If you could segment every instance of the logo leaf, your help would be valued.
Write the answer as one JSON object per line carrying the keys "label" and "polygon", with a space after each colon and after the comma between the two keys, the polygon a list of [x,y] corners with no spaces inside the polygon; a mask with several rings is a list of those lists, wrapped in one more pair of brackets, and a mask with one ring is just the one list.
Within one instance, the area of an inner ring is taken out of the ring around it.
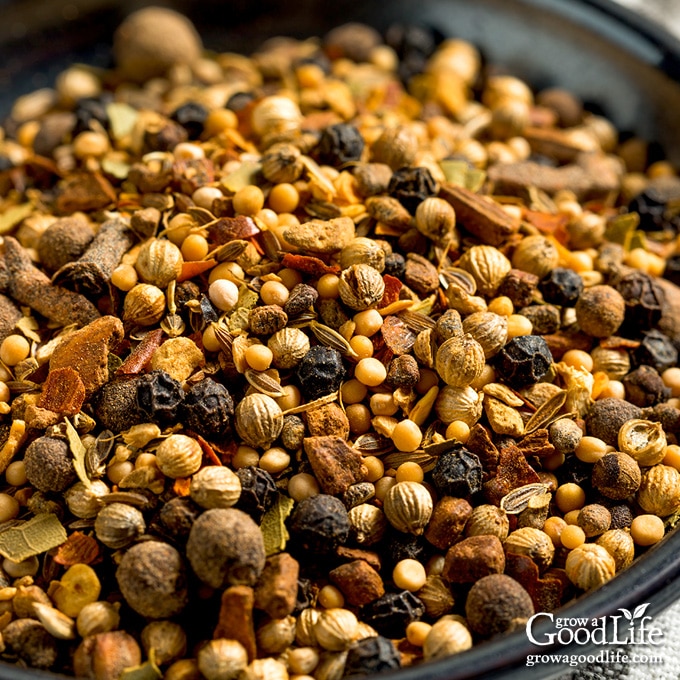
{"label": "logo leaf", "polygon": [[629,619],[627,620],[632,620],[633,616],[630,611],[624,608],[619,608],[618,611],[622,612],[625,618]]}
{"label": "logo leaf", "polygon": [[644,603],[635,608],[634,612],[633,613],[632,618],[635,619],[643,617],[644,614],[647,608],[649,607],[650,603]]}

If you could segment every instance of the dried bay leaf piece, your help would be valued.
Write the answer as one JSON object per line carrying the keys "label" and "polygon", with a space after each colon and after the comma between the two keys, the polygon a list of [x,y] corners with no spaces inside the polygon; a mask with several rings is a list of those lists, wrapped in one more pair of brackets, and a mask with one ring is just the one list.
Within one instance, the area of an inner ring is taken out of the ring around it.
{"label": "dried bay leaf piece", "polygon": [[65,427],[70,449],[73,456],[73,465],[76,473],[80,481],[89,489],[91,488],[91,482],[87,474],[85,460],[87,454],[87,450],[83,444],[77,432],[71,423],[68,418],[64,418]]}
{"label": "dried bay leaf piece", "polygon": [[0,555],[14,562],[20,562],[33,556],[41,554],[64,543],[67,539],[66,531],[56,516],[51,513],[42,513],[21,524],[10,528],[0,533]]}
{"label": "dried bay leaf piece", "polygon": [[535,413],[529,419],[525,425],[525,434],[530,434],[539,429],[546,427],[554,418],[559,412],[564,405],[567,398],[567,390],[562,390],[549,398],[539,406]]}
{"label": "dried bay leaf piece", "polygon": [[120,675],[119,680],[161,680],[163,673],[155,662],[155,651],[152,647],[148,652],[149,658],[144,663],[124,669]]}
{"label": "dried bay leaf piece", "polygon": [[265,554],[268,556],[275,554],[284,550],[289,537],[288,531],[285,526],[285,521],[292,511],[294,504],[293,499],[283,495],[279,495],[276,501],[270,509],[264,515],[260,527],[263,537],[265,550]]}

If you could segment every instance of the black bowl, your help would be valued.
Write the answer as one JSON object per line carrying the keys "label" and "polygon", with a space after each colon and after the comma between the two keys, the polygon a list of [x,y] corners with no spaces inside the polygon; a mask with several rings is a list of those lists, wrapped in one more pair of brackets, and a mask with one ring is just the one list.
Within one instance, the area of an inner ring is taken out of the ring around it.
{"label": "black bowl", "polygon": [[[591,109],[606,115],[623,133],[633,133],[655,144],[663,156],[680,166],[680,41],[652,22],[608,0],[413,0],[399,0],[388,3],[353,0],[335,0],[331,3],[305,0],[282,4],[274,0],[221,2],[217,0],[177,1],[159,3],[181,11],[194,21],[209,49],[250,53],[265,39],[274,35],[321,36],[332,27],[350,20],[367,22],[380,30],[395,22],[427,24],[445,35],[467,39],[480,48],[486,61],[527,80],[536,89],[559,85],[579,95]],[[111,65],[110,45],[113,31],[126,15],[146,3],[105,0],[72,0],[66,5],[35,0],[0,1],[0,120],[9,114],[14,97],[53,83],[56,74],[75,61],[103,66]],[[656,615],[680,597],[680,534],[675,530],[621,574],[594,593],[584,595],[560,609],[559,617],[590,619],[613,616],[622,607],[630,610],[649,602],[645,615]],[[460,680],[465,679],[528,680],[556,677],[570,668],[559,664],[526,666],[528,655],[553,653],[583,655],[592,654],[596,648],[584,644],[537,646],[531,644],[524,630],[479,645],[456,657],[380,675],[385,680]],[[0,663],[0,680],[19,680],[50,675]],[[546,625],[536,627],[537,636],[549,629]]]}

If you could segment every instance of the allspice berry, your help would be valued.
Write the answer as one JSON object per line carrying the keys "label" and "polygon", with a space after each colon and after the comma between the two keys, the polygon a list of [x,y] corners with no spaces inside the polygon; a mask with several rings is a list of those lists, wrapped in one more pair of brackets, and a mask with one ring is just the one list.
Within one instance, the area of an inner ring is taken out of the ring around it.
{"label": "allspice berry", "polygon": [[593,465],[592,474],[592,484],[595,489],[604,496],[613,500],[623,500],[636,492],[640,486],[641,480],[641,470],[636,461],[630,456],[622,452],[612,452],[606,454]]}
{"label": "allspice berry", "polygon": [[625,300],[617,290],[607,285],[596,285],[583,290],[576,303],[575,308],[578,325],[586,333],[594,337],[601,338],[613,335],[621,325],[625,316]]}
{"label": "allspice berry", "polygon": [[586,537],[590,538],[601,535],[610,528],[611,520],[611,515],[608,509],[601,504],[593,503],[585,506],[581,509],[577,517],[578,526],[584,531]]}
{"label": "allspice berry", "polygon": [[185,565],[178,551],[168,544],[158,541],[145,541],[132,546],[124,555],[116,572],[116,578],[122,594],[129,606],[135,611],[145,617],[157,619],[172,617],[182,611],[188,600],[188,595]]}
{"label": "allspice berry", "polygon": [[444,565],[443,577],[452,583],[473,583],[485,576],[492,574],[502,574],[505,568],[505,555],[502,542],[495,536],[489,535],[480,535],[466,538],[452,546],[447,552]]}
{"label": "allspice berry", "polygon": [[190,21],[185,17],[169,9],[158,7],[149,7],[140,10],[127,17],[115,32],[113,40],[113,53],[120,72],[125,77],[135,82],[143,82],[153,77],[164,75],[171,66],[178,64],[191,64],[199,59],[202,49],[201,39]]}
{"label": "allspice berry", "polygon": [[471,630],[482,636],[489,636],[502,633],[522,627],[534,613],[533,603],[527,591],[513,578],[504,574],[493,574],[484,577],[475,583],[470,590],[465,605],[466,617]]}
{"label": "allspice berry", "polygon": [[187,544],[187,556],[192,568],[201,581],[214,588],[222,588],[233,585],[244,585],[253,586],[264,569],[265,561],[265,553],[263,537],[259,527],[246,513],[233,508],[217,508],[208,510],[199,516],[192,526]]}
{"label": "allspice berry", "polygon": [[76,481],[76,474],[73,465],[73,459],[66,441],[52,437],[44,436],[35,440],[27,447],[24,457],[25,468],[28,481],[37,489],[44,492],[59,492],[63,491]]}

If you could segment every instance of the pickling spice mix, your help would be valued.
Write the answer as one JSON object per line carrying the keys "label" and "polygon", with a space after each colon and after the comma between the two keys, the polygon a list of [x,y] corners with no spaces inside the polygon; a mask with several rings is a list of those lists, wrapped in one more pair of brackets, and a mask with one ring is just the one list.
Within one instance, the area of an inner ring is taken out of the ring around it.
{"label": "pickling spice mix", "polygon": [[333,680],[416,664],[462,652],[608,582],[674,527],[680,514],[680,308],[679,180],[670,162],[650,160],[644,140],[620,138],[612,124],[559,87],[540,91],[482,61],[476,47],[460,39],[437,40],[424,28],[394,25],[383,36],[367,26],[348,23],[319,38],[269,40],[248,57],[226,52],[206,55],[191,23],[169,10],[149,7],[128,17],[114,35],[115,68],[107,71],[76,64],[60,74],[54,86],[19,98],[5,123],[0,144],[0,473],[0,654],[9,663],[99,680],[277,680]]}

